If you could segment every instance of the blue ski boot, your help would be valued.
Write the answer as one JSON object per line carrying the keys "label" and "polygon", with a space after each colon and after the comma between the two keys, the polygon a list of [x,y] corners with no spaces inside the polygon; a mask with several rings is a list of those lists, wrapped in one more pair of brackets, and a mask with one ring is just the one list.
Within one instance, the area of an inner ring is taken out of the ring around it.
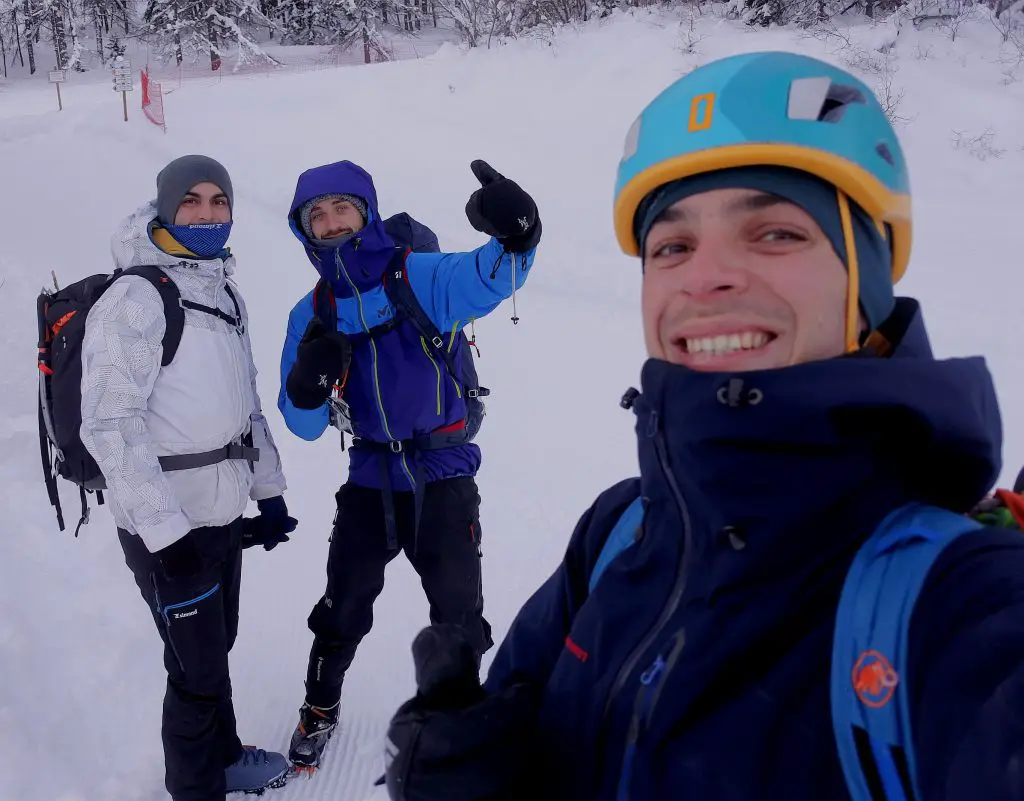
{"label": "blue ski boot", "polygon": [[280,753],[266,751],[250,746],[244,746],[242,754],[236,762],[226,768],[226,793],[243,792],[249,794],[261,795],[268,789],[282,787],[286,783],[290,767],[286,758]]}

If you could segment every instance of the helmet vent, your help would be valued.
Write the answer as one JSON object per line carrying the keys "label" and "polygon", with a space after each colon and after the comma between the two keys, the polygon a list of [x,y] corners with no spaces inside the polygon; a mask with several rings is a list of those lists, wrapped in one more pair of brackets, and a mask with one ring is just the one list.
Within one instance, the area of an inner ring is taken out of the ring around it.
{"label": "helmet vent", "polygon": [[833,83],[831,79],[825,76],[793,80],[790,89],[788,103],[788,117],[792,119],[836,123],[841,120],[848,106],[855,103],[866,104],[866,99],[861,91],[856,87]]}
{"label": "helmet vent", "polygon": [[880,142],[875,148],[876,152],[891,166],[895,166],[895,160],[889,148],[884,142]]}

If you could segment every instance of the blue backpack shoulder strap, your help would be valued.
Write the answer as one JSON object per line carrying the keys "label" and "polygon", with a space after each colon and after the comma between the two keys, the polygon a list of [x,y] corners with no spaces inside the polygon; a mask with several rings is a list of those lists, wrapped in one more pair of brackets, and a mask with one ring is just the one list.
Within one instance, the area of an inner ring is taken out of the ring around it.
{"label": "blue backpack shoulder strap", "polygon": [[642,497],[638,496],[622,513],[612,529],[605,543],[591,572],[589,583],[589,593],[592,593],[609,564],[620,554],[635,543],[637,538],[637,533],[642,524],[644,512]]}
{"label": "blue backpack shoulder strap", "polygon": [[890,514],[857,553],[846,578],[838,608],[834,636],[831,675],[831,704],[835,739],[852,801],[920,801],[911,727],[910,690],[907,685],[908,633],[916,599],[934,562],[948,544],[961,535],[980,528],[980,524],[966,516],[923,504],[911,504]]}

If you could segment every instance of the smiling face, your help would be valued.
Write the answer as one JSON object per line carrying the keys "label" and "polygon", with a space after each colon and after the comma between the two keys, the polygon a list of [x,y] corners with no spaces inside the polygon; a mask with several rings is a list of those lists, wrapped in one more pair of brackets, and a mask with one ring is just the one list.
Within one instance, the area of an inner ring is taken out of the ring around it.
{"label": "smiling face", "polygon": [[645,240],[642,303],[645,342],[649,356],[703,371],[739,371],[776,368],[839,356],[845,351],[846,269],[817,223],[801,208],[774,195],[743,189],[720,189],[685,198],[667,209],[650,229]]}
{"label": "smiling face", "polygon": [[365,224],[361,213],[352,203],[339,197],[325,199],[313,206],[309,216],[310,228],[315,239],[330,240],[351,235],[362,229]]}

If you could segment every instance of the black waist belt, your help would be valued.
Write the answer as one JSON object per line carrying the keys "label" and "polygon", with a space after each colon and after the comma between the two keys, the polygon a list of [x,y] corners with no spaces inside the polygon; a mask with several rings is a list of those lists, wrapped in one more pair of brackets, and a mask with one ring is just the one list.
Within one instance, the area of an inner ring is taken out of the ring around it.
{"label": "black waist belt", "polygon": [[[415,457],[417,451],[436,450],[462,445],[468,442],[467,429],[463,427],[453,431],[437,431],[411,439],[380,442],[354,437],[352,444],[353,450],[364,450],[379,453],[379,471],[382,490],[388,548],[395,551],[398,547],[396,516],[394,506],[393,491],[390,481],[387,458],[389,454],[408,454]],[[424,468],[421,460],[417,460],[412,476],[414,496],[414,543],[413,552],[415,556],[418,543],[418,530],[425,493]]]}
{"label": "black waist belt", "polygon": [[163,471],[167,472],[198,468],[214,465],[227,460],[245,460],[251,464],[259,460],[259,449],[240,443],[231,443],[226,446],[206,452],[191,454],[160,456],[158,460]]}

